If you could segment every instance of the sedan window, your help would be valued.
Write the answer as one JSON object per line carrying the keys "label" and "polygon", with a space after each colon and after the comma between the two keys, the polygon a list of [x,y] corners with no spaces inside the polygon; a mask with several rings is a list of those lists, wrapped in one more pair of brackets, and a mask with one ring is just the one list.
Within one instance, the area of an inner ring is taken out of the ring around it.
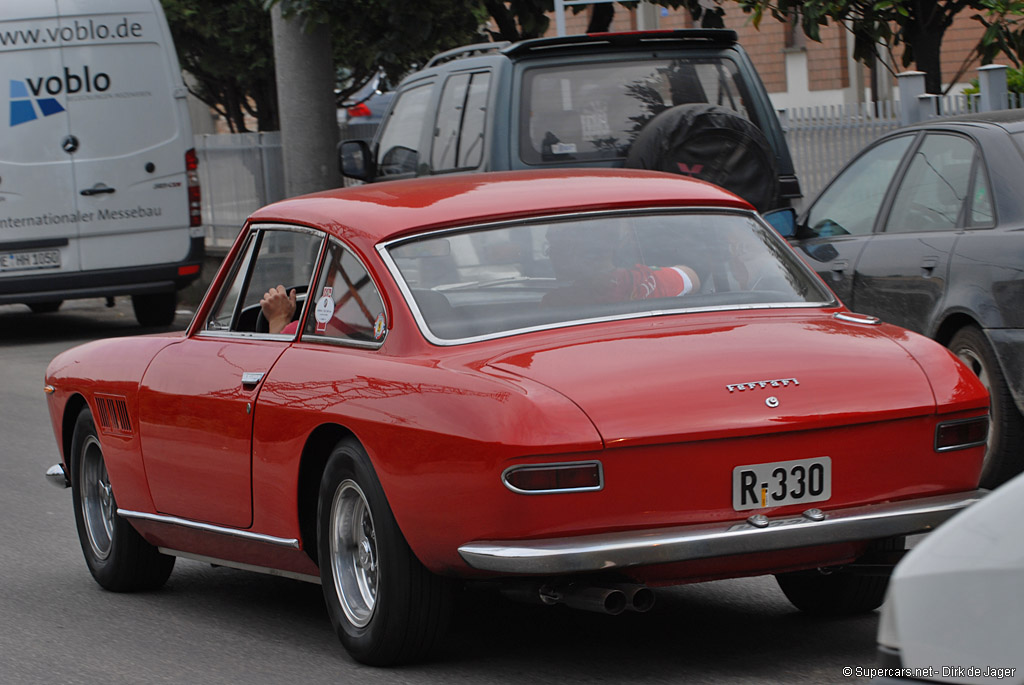
{"label": "sedan window", "polygon": [[660,212],[581,216],[441,233],[391,243],[385,248],[428,339],[441,343],[608,318],[651,316],[700,309],[719,309],[818,306],[833,299],[772,230],[748,213]]}
{"label": "sedan window", "polygon": [[843,235],[866,235],[872,232],[876,218],[887,193],[893,177],[903,156],[913,139],[913,135],[905,135],[885,141],[871,149],[856,160],[841,173],[820,196],[808,213],[805,226],[798,238],[829,237]]}
{"label": "sedan window", "polygon": [[976,147],[968,138],[949,134],[929,134],[915,152],[897,192],[885,228],[885,232],[914,232],[953,229],[960,225],[971,182],[971,174],[976,156]]}
{"label": "sedan window", "polygon": [[257,229],[250,233],[234,265],[224,288],[205,327],[206,331],[226,331],[244,333],[277,333],[294,334],[294,330],[271,331],[269,323],[261,310],[260,301],[271,288],[282,286],[290,299],[293,290],[296,306],[291,317],[294,322],[299,319],[323,240],[321,236],[305,229]]}
{"label": "sedan window", "polygon": [[309,337],[321,338],[326,341],[365,344],[376,346],[382,342],[387,330],[383,303],[378,290],[367,270],[356,256],[333,239],[329,244],[311,304],[312,312],[307,319],[303,335],[304,341]]}

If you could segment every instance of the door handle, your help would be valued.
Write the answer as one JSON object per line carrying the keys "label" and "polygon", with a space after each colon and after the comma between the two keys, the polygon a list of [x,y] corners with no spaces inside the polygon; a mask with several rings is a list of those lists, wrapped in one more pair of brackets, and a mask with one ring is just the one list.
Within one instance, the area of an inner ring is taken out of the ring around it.
{"label": "door handle", "polygon": [[849,265],[849,261],[845,259],[839,259],[832,262],[829,267],[835,280],[839,280],[842,276],[843,273]]}
{"label": "door handle", "polygon": [[265,373],[261,372],[243,372],[241,380],[242,387],[252,387],[258,384],[262,379]]}
{"label": "door handle", "polygon": [[938,257],[929,256],[923,258],[921,264],[922,276],[927,277],[931,275],[933,270],[938,266],[939,261]]}
{"label": "door handle", "polygon": [[111,194],[117,191],[115,188],[107,186],[101,183],[98,183],[91,188],[84,189],[80,191],[80,195],[85,196],[93,196],[103,194]]}

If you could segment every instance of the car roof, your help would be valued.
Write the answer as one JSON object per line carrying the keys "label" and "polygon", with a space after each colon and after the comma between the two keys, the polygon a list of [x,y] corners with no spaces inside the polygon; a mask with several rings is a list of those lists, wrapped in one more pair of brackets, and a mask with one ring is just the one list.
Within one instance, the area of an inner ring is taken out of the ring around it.
{"label": "car roof", "polygon": [[708,207],[753,210],[748,203],[726,190],[699,180],[661,172],[625,169],[556,169],[552,170],[453,174],[383,182],[333,190],[285,200],[260,209],[250,217],[250,221],[296,223],[318,227],[367,249],[374,244],[404,235],[435,228],[576,212],[651,207]]}
{"label": "car roof", "polygon": [[928,128],[946,124],[989,125],[997,125],[1011,132],[1024,130],[1024,109],[1005,109],[996,111],[973,113],[930,119],[907,126],[906,129]]}

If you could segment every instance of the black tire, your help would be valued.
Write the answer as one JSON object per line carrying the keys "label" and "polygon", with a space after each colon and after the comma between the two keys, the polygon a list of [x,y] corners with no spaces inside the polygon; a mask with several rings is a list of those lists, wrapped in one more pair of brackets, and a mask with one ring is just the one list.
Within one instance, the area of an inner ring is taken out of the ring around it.
{"label": "black tire", "polygon": [[389,666],[421,660],[429,656],[442,640],[449,624],[454,604],[452,581],[432,574],[417,559],[403,537],[366,453],[355,440],[345,440],[335,448],[322,475],[318,503],[318,552],[321,580],[329,615],[341,643],[356,661],[375,666]]}
{"label": "black tire", "polygon": [[974,372],[989,391],[991,424],[980,486],[986,488],[994,488],[1021,472],[1024,467],[1024,418],[1016,406],[991,345],[983,332],[975,326],[967,326],[958,331],[950,341],[949,349]]}
{"label": "black tire", "polygon": [[133,310],[138,323],[145,327],[163,327],[170,326],[173,322],[175,317],[177,304],[177,292],[170,292],[132,295]]}
{"label": "black tire", "polygon": [[51,313],[58,311],[64,300],[58,300],[54,301],[29,303],[28,305],[31,311],[36,314]]}
{"label": "black tire", "polygon": [[163,554],[144,540],[127,521],[117,515],[117,505],[109,481],[94,421],[88,409],[83,409],[77,418],[73,434],[71,457],[71,478],[76,525],[85,560],[94,579],[107,590],[121,592],[158,589],[166,582],[174,566],[175,557]]}
{"label": "black tire", "polygon": [[[869,575],[845,571],[841,568],[835,569],[822,569],[776,574],[776,581],[788,600],[799,610],[812,616],[846,616],[867,613],[875,610],[883,603],[889,582],[889,575]],[[901,537],[874,542],[864,555],[892,553],[905,548],[905,539]]]}

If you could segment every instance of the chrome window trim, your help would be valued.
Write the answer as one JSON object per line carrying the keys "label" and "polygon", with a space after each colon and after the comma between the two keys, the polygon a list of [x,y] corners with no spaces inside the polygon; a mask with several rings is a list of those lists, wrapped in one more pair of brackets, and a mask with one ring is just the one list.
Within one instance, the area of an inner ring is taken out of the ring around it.
{"label": "chrome window trim", "polygon": [[837,301],[831,291],[811,269],[799,258],[792,259],[793,267],[800,270],[813,282],[820,285],[823,293],[830,296],[828,300],[817,302],[793,303],[774,303],[672,308],[550,323],[461,338],[440,338],[431,331],[417,304],[410,288],[389,252],[391,248],[410,241],[476,231],[497,229],[546,221],[565,221],[627,214],[634,215],[667,214],[730,214],[751,218],[768,230],[772,238],[792,249],[758,213],[748,210],[700,206],[691,207],[665,206],[666,207],[633,208],[555,213],[522,218],[463,225],[403,236],[380,243],[376,248],[407,304],[422,335],[432,344],[443,347],[454,346],[514,336],[528,333],[608,322],[682,314],[712,312],[781,309],[810,309],[837,306]]}
{"label": "chrome window trim", "polygon": [[[392,318],[389,314],[387,304],[382,294],[384,292],[372,270],[368,268],[364,260],[342,240],[333,236],[328,236],[321,247],[320,260],[317,267],[322,266],[323,259],[331,242],[337,243],[341,249],[349,253],[365,271],[373,286],[381,303],[385,321],[385,332],[383,338],[379,341],[364,341],[321,335],[315,333],[305,334],[304,326],[300,326],[296,334],[298,340],[310,343],[326,343],[339,346],[363,349],[379,349],[386,341],[390,332],[390,323]],[[321,273],[318,267],[313,284],[319,283]],[[307,291],[307,308],[310,300],[310,293]]]}
{"label": "chrome window trim", "polygon": [[[539,495],[603,491],[604,483],[603,463],[599,460],[577,461],[545,463],[523,463],[510,466],[501,473],[501,481],[504,486],[514,493],[533,496]],[[516,487],[507,481],[507,477],[511,472],[527,469],[541,469],[565,467],[597,466],[598,472],[598,486],[540,490],[524,490]]]}
{"label": "chrome window trim", "polygon": [[[308,306],[308,288],[319,275],[319,269],[329,237],[325,231],[301,225],[296,225],[278,222],[250,224],[245,239],[245,243],[256,239],[256,234],[274,230],[308,234],[320,238],[320,245],[307,288],[307,295],[298,318],[300,324],[306,317]],[[298,340],[300,329],[294,335],[287,335],[212,329],[208,328],[211,319],[207,318],[195,335],[199,337],[249,339],[293,341]],[[225,296],[225,287],[230,289],[230,285],[226,280],[221,286],[221,292],[217,293],[210,312],[217,310],[222,303],[221,298]],[[237,310],[231,316],[234,323],[242,305],[241,300],[234,305]],[[251,281],[251,269],[246,278]],[[258,256],[258,252],[253,255],[254,262]],[[236,264],[232,264],[230,269],[234,270]],[[241,252],[235,259],[243,257]],[[264,236],[260,236],[261,245]],[[197,309],[196,316],[200,315]]]}
{"label": "chrome window trim", "polygon": [[199,530],[243,539],[258,542],[296,549],[301,548],[298,539],[292,538],[284,538],[200,522],[173,516],[128,510],[119,508],[116,513],[123,518],[136,519]]}

